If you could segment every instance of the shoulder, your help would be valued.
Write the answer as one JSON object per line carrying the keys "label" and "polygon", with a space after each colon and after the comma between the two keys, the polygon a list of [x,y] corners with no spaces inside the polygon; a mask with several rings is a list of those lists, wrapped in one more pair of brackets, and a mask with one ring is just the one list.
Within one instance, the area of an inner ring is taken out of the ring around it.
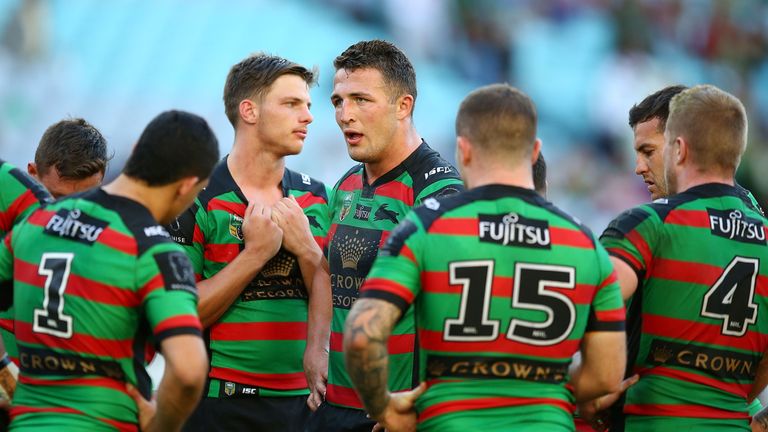
{"label": "shoulder", "polygon": [[163,244],[171,248],[179,247],[173,241],[167,230],[157,222],[147,208],[135,201],[122,197],[108,194],[98,188],[77,197],[91,201],[108,210],[112,211],[115,218],[119,218],[136,243],[138,256],[140,256],[157,245]]}
{"label": "shoulder", "polygon": [[344,174],[340,178],[333,187],[333,191],[341,189],[350,181],[361,180],[362,171],[364,166],[363,164],[357,164],[352,167]]}
{"label": "shoulder", "polygon": [[286,172],[284,178],[289,181],[288,188],[293,191],[306,192],[321,198],[326,202],[328,202],[328,198],[327,189],[324,183],[311,177],[307,174],[293,171],[286,168]]}
{"label": "shoulder", "polygon": [[439,197],[431,197],[424,200],[422,205],[413,208],[414,217],[418,219],[424,230],[428,231],[433,224],[447,213],[463,206],[471,204],[474,200],[471,191],[462,191],[449,196]]}
{"label": "shoulder", "polygon": [[463,189],[463,184],[460,178],[458,171],[451,163],[446,160],[436,151],[431,148],[424,142],[406,162],[406,170],[411,178],[414,191],[414,195],[418,196],[423,191],[433,185],[440,183],[444,186],[431,196],[444,196],[453,194]]}
{"label": "shoulder", "polygon": [[537,196],[536,200],[533,204],[541,207],[548,211],[556,217],[564,221],[574,229],[587,237],[592,244],[593,247],[596,247],[598,243],[594,234],[582,221],[561,209],[554,204],[544,199]]}
{"label": "shoulder", "polygon": [[19,196],[28,190],[40,204],[45,204],[54,200],[47,190],[27,173],[6,161],[0,160],[0,181],[2,184],[2,191],[16,196],[14,198]]}

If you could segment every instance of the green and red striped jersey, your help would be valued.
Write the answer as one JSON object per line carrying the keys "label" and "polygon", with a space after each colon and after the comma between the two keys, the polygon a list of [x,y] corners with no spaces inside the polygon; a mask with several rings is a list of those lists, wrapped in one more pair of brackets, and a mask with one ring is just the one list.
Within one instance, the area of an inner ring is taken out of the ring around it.
{"label": "green and red striped jersey", "polygon": [[[52,198],[45,188],[24,172],[7,162],[0,160],[0,236],[10,231],[13,226],[42,204],[51,202]],[[0,334],[9,357],[18,365],[18,355],[15,338],[13,334],[13,310],[0,312]]]}
{"label": "green and red striped jersey", "polygon": [[37,430],[44,428],[138,431],[136,405],[125,389],[126,382],[133,384],[146,398],[150,398],[151,384],[144,367],[147,343],[150,339],[158,347],[165,338],[183,334],[202,334],[196,310],[197,297],[193,269],[183,250],[173,242],[147,209],[135,201],[95,189],[85,193],[58,201],[35,211],[8,234],[0,247],[0,280],[2,284],[2,306],[15,305],[15,330],[19,352],[20,376],[13,402],[11,430],[18,428]]}
{"label": "green and red striped jersey", "polygon": [[448,198],[428,200],[409,215],[388,238],[361,291],[361,298],[375,298],[391,302],[405,312],[413,303],[418,334],[420,379],[427,382],[428,390],[415,402],[419,417],[419,430],[475,430],[482,424],[482,431],[534,430],[573,431],[573,394],[566,385],[572,356],[578,351],[585,331],[624,331],[624,308],[619,287],[607,253],[588,230],[530,189],[496,184],[478,187]]}
{"label": "green and red striped jersey", "polygon": [[[399,165],[369,185],[363,164],[356,165],[342,177],[334,188],[331,206],[331,226],[328,237],[327,255],[330,268],[333,297],[333,313],[331,329],[328,381],[326,400],[332,404],[361,410],[363,406],[354,390],[345,368],[342,347],[344,323],[351,307],[357,299],[360,287],[367,276],[380,247],[384,243],[390,232],[401,221],[414,205],[420,205],[426,198],[453,194],[463,189],[457,170],[424,142]],[[414,364],[415,335],[414,330],[413,313],[410,309],[395,329],[389,343],[390,360],[389,383],[391,389],[399,390],[409,389],[418,384]]]}
{"label": "green and red striped jersey", "polygon": [[[295,255],[281,248],[220,318],[206,333],[211,361],[208,397],[218,397],[223,386],[225,396],[230,396],[244,387],[256,387],[261,396],[295,396],[309,393],[303,367],[303,359],[307,337],[308,295]],[[242,228],[243,215],[248,203],[246,198],[229,171],[225,158],[216,167],[206,189],[201,192],[193,206],[168,227],[172,237],[185,247],[199,280],[210,278],[223,269],[244,248]],[[310,230],[322,248],[328,225],[328,193],[324,184],[306,175],[285,169],[281,184],[284,196],[294,196],[309,220]]]}
{"label": "green and red striped jersey", "polygon": [[642,379],[628,391],[624,411],[627,416],[627,427],[638,421],[655,430],[679,428],[681,422],[719,430],[749,427],[746,398],[752,387],[757,367],[768,345],[768,321],[758,319],[758,311],[766,307],[768,288],[766,260],[768,256],[765,237],[765,220],[743,197],[737,188],[721,184],[705,184],[690,189],[680,194],[629,210],[613,221],[600,238],[610,254],[626,262],[638,274],[638,287],[632,301],[639,314],[640,336],[636,356],[628,359]]}

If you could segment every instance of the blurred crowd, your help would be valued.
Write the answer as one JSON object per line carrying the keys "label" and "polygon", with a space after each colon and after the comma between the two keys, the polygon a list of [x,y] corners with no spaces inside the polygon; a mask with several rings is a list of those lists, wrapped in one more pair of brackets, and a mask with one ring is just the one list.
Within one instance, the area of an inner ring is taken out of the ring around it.
{"label": "blurred crowd", "polygon": [[764,207],[768,196],[768,179],[759,177],[760,168],[768,162],[768,2],[759,0],[402,0],[318,0],[339,7],[361,22],[386,28],[409,55],[447,64],[476,84],[507,81],[531,94],[539,109],[541,135],[552,162],[550,184],[554,199],[588,220],[589,226],[600,227],[602,220],[631,205],[648,199],[644,185],[631,175],[634,165],[627,114],[630,107],[664,85],[712,83],[738,96],[751,113],[749,151],[739,173],[739,181],[756,192]]}
{"label": "blurred crowd", "polygon": [[[627,114],[631,106],[665,85],[711,83],[739,97],[750,112],[750,146],[739,173],[739,181],[754,192],[763,206],[768,207],[768,178],[758,175],[768,162],[768,2],[759,0],[296,0],[290,4],[309,10],[320,27],[350,32],[353,24],[395,42],[413,59],[419,73],[424,64],[452,71],[469,88],[493,82],[507,82],[524,90],[536,102],[539,113],[539,131],[550,166],[550,198],[598,231],[619,211],[649,199],[643,183],[632,174],[634,163]],[[53,119],[32,120],[48,100],[82,100],[84,106],[93,105],[94,98],[83,94],[102,94],[104,71],[89,71],[79,86],[69,84],[81,71],[67,56],[45,54],[46,46],[60,48],[46,19],[54,5],[60,18],[69,4],[50,0],[0,0],[0,76],[12,80],[0,84],[0,144],[4,151],[22,152],[16,143],[29,141],[29,124],[42,131]],[[189,108],[211,118],[221,142],[229,144],[228,128],[213,99],[218,100],[223,73],[213,74],[201,70],[170,91]],[[96,114],[92,120],[107,131],[118,130],[109,138],[112,143],[135,138],[117,134],[135,134],[123,125],[143,123],[156,112],[142,113],[143,107],[155,107],[126,88],[106,100],[120,110],[111,124]],[[338,133],[331,119],[319,117],[312,132],[324,142],[336,139]],[[439,124],[445,124],[445,135],[424,137],[440,149],[452,148],[450,125],[441,119]],[[248,13],[260,14],[275,10],[275,4],[265,1],[248,3]],[[248,44],[250,51],[280,45],[279,41],[256,40]],[[432,85],[421,74],[418,86]],[[243,54],[227,44],[235,59]],[[189,82],[198,84],[194,92],[185,87]],[[330,108],[319,99],[318,110]],[[203,79],[211,88],[203,95]],[[145,90],[146,95],[159,94],[157,89]],[[221,43],[213,39],[203,49]],[[54,69],[58,79],[46,79]],[[187,38],[208,34],[200,30]],[[74,24],[64,26],[66,32],[76,28]],[[77,30],[85,32],[94,22]],[[281,48],[277,54],[292,56]],[[339,17],[319,12],[334,11]],[[124,151],[117,149],[116,162]],[[88,84],[95,77],[101,84]],[[236,25],[232,31],[247,31]],[[331,62],[325,58],[321,70]]]}

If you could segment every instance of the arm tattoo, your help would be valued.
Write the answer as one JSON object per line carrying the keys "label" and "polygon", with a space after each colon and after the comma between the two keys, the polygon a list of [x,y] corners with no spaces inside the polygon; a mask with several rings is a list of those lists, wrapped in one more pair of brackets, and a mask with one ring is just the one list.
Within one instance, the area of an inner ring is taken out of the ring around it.
{"label": "arm tattoo", "polygon": [[396,322],[400,315],[400,310],[394,305],[386,301],[374,299],[359,299],[352,308],[346,322],[344,336],[344,346],[346,365],[352,381],[370,415],[375,418],[383,412],[390,399],[387,382],[388,374],[388,362],[387,341]]}

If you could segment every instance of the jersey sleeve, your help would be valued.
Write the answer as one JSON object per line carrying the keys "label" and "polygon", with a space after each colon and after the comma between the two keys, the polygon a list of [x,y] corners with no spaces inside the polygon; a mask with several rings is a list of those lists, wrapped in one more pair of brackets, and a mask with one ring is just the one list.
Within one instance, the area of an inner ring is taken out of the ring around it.
{"label": "jersey sleeve", "polygon": [[199,199],[196,199],[192,206],[186,210],[171,223],[166,228],[174,241],[181,246],[186,253],[191,263],[197,281],[202,279],[204,263],[204,248],[205,238],[204,229],[207,225],[207,213],[200,203]]}
{"label": "jersey sleeve", "polygon": [[625,331],[625,308],[617,276],[613,268],[613,266],[605,249],[598,243],[596,243],[596,248],[598,276],[598,282],[590,309],[590,314],[587,323],[586,331]]}
{"label": "jersey sleeve", "polygon": [[189,259],[182,249],[178,245],[168,242],[153,247],[143,254],[137,261],[137,272],[139,291],[145,316],[153,335],[153,339],[157,346],[167,337],[183,334],[201,335],[202,327],[197,312],[197,293],[194,273]]}
{"label": "jersey sleeve", "polygon": [[421,270],[418,258],[421,254],[424,232],[420,227],[421,225],[415,213],[411,211],[406,218],[394,229],[379,252],[366,280],[360,290],[360,298],[375,298],[388,301],[396,305],[404,314],[421,290]]}
{"label": "jersey sleeve", "polygon": [[4,236],[0,242],[0,311],[4,311],[10,308],[13,302],[13,259],[12,238],[13,232],[9,232]]}
{"label": "jersey sleeve", "polygon": [[436,177],[434,181],[424,186],[415,198],[414,203],[414,207],[422,205],[425,200],[429,198],[439,198],[449,196],[464,190],[464,186],[461,179],[453,175],[445,175],[440,177]]}
{"label": "jersey sleeve", "polygon": [[653,258],[652,247],[656,242],[659,228],[658,219],[649,208],[639,207],[624,212],[611,222],[600,237],[600,241],[609,254],[627,263],[637,274],[639,280],[652,263]]}
{"label": "jersey sleeve", "polygon": [[41,205],[52,201],[52,198],[42,185],[38,183],[27,174],[5,162],[0,169],[0,180],[3,184],[0,188],[0,233],[8,232],[14,225],[24,218]]}

